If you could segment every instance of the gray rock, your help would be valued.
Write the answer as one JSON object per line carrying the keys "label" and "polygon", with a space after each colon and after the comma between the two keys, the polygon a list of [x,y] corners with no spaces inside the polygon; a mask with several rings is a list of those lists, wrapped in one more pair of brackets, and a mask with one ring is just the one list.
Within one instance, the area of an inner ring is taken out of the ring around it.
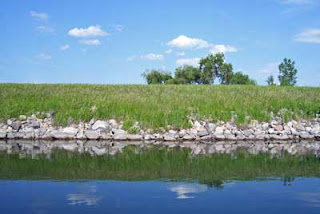
{"label": "gray rock", "polygon": [[99,139],[100,136],[98,132],[94,130],[86,130],[84,133],[87,138],[91,140],[95,140]]}
{"label": "gray rock", "polygon": [[224,128],[222,127],[218,127],[220,126],[216,127],[215,132],[215,134],[219,134],[217,135],[223,134],[224,130]]}
{"label": "gray rock", "polygon": [[214,137],[214,139],[219,140],[225,140],[226,139],[225,135],[221,134],[215,134]]}
{"label": "gray rock", "polygon": [[73,127],[67,127],[63,129],[63,133],[65,133],[67,138],[75,138],[78,132],[78,129]]}
{"label": "gray rock", "polygon": [[57,139],[67,139],[68,137],[68,135],[62,131],[56,130],[55,130],[50,133],[52,134],[50,134],[52,138]]}
{"label": "gray rock", "polygon": [[315,137],[311,135],[307,132],[303,131],[299,133],[299,137],[302,139],[312,139]]}
{"label": "gray rock", "polygon": [[143,136],[142,135],[134,134],[128,134],[127,137],[127,139],[131,141],[136,141],[144,139],[143,138]]}
{"label": "gray rock", "polygon": [[113,139],[116,140],[120,140],[121,141],[129,139],[128,138],[128,134],[125,132],[117,132],[113,135]]}
{"label": "gray rock", "polygon": [[226,134],[225,137],[226,140],[235,141],[237,140],[237,137],[235,135],[231,134]]}
{"label": "gray rock", "polygon": [[251,136],[249,135],[254,135],[254,131],[251,129],[247,129],[243,131],[243,134],[247,137]]}
{"label": "gray rock", "polygon": [[114,129],[118,127],[118,123],[115,121],[117,120],[111,119],[110,118],[109,123],[112,129],[113,128]]}
{"label": "gray rock", "polygon": [[98,120],[92,125],[92,129],[95,130],[99,129],[106,130],[108,129],[109,125],[107,121],[104,121]]}
{"label": "gray rock", "polygon": [[208,141],[212,140],[212,136],[210,135],[207,135],[203,136],[199,139],[202,141]]}
{"label": "gray rock", "polygon": [[198,131],[197,136],[201,137],[209,135],[208,131],[205,129]]}
{"label": "gray rock", "polygon": [[19,118],[19,120],[24,121],[27,119],[27,116],[23,115],[20,115]]}
{"label": "gray rock", "polygon": [[31,127],[27,127],[19,131],[23,133],[23,138],[27,139],[31,139],[35,138],[35,133],[33,128]]}
{"label": "gray rock", "polygon": [[193,140],[197,137],[191,134],[187,134],[183,136],[183,140]]}
{"label": "gray rock", "polygon": [[11,125],[10,125],[13,129],[18,131],[21,127],[21,125],[22,125],[20,121],[14,121],[14,123],[13,121]]}
{"label": "gray rock", "polygon": [[7,136],[7,131],[2,129],[0,129],[0,139],[5,139]]}
{"label": "gray rock", "polygon": [[175,135],[169,134],[164,134],[163,137],[164,141],[174,141],[177,139],[173,136]]}

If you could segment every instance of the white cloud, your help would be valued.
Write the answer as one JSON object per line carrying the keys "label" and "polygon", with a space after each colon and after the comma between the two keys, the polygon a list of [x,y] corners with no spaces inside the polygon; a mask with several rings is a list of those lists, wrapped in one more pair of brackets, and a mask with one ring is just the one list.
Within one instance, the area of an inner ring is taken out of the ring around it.
{"label": "white cloud", "polygon": [[118,25],[113,25],[114,30],[118,32],[122,32],[124,28],[124,26],[122,25],[116,24]]}
{"label": "white cloud", "polygon": [[199,49],[204,48],[208,48],[210,45],[210,43],[206,41],[201,39],[188,37],[184,35],[180,35],[180,36],[168,42],[167,45],[171,47],[184,48],[184,49],[191,48]]}
{"label": "white cloud", "polygon": [[183,35],[180,36],[172,40],[167,43],[168,46],[173,47],[184,49],[202,49],[206,48],[210,50],[211,53],[216,53],[220,52],[224,53],[229,52],[235,52],[239,51],[234,47],[230,45],[226,45],[220,44],[216,45],[209,42],[201,39],[188,37]]}
{"label": "white cloud", "polygon": [[98,46],[102,44],[101,43],[98,39],[94,39],[90,40],[91,39],[87,40],[79,40],[79,43],[86,45],[94,46]]}
{"label": "white cloud", "polygon": [[178,51],[177,56],[185,56],[185,52],[179,52]]}
{"label": "white cloud", "polygon": [[171,49],[166,50],[164,53],[167,54],[171,54],[173,50]]}
{"label": "white cloud", "polygon": [[70,45],[67,44],[62,46],[61,45],[60,50],[65,51],[69,49],[70,49]]}
{"label": "white cloud", "polygon": [[239,51],[234,47],[229,45],[212,45],[211,50],[210,48],[210,52],[214,54],[217,53],[235,52]]}
{"label": "white cloud", "polygon": [[178,59],[176,62],[176,63],[178,66],[191,65],[196,67],[197,65],[198,67],[201,58],[187,58],[183,59]]}
{"label": "white cloud", "polygon": [[37,55],[36,54],[35,58],[42,61],[47,61],[52,59],[51,55],[45,53],[41,53]]}
{"label": "white cloud", "polygon": [[30,11],[30,13],[31,17],[32,17],[37,20],[40,21],[44,21],[48,19],[48,15],[45,13],[38,12],[34,11]]}
{"label": "white cloud", "polygon": [[106,36],[110,35],[109,33],[101,29],[102,28],[98,25],[94,26],[90,26],[87,28],[74,28],[70,30],[69,30],[68,34],[71,36],[76,37],[93,37]]}
{"label": "white cloud", "polygon": [[146,55],[142,55],[141,58],[144,59],[155,61],[160,61],[164,59],[164,56],[162,54],[158,54],[150,53]]}
{"label": "white cloud", "polygon": [[43,25],[41,26],[36,27],[36,30],[42,33],[50,33],[54,32],[54,29],[52,27]]}
{"label": "white cloud", "polygon": [[294,37],[294,40],[299,42],[314,43],[320,43],[320,29],[310,29],[305,31],[304,31],[298,34]]}
{"label": "white cloud", "polygon": [[282,3],[287,4],[304,5],[307,4],[311,4],[315,1],[311,0],[282,0]]}

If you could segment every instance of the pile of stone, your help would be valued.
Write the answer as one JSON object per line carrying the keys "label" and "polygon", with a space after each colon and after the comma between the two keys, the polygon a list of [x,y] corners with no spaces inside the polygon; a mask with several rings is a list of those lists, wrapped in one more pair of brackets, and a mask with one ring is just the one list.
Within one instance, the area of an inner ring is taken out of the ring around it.
{"label": "pile of stone", "polygon": [[107,120],[92,120],[87,123],[72,124],[66,127],[60,127],[54,126],[52,114],[48,113],[42,114],[41,119],[35,115],[29,117],[22,115],[17,119],[10,119],[4,122],[0,123],[0,139],[36,139],[57,140],[68,139],[91,140],[137,141],[145,140],[146,141],[217,141],[230,140],[228,141],[259,140],[265,141],[272,140],[320,140],[320,118],[316,118],[311,120],[305,120],[284,122],[279,118],[266,122],[259,122],[254,120],[248,125],[241,127],[237,126],[232,122],[221,122],[213,123],[206,121],[198,121],[196,120],[190,121],[192,128],[187,129],[163,131],[163,133],[154,133],[150,130],[143,130],[136,124],[134,129],[137,133],[131,134],[124,130],[122,124],[113,119]]}

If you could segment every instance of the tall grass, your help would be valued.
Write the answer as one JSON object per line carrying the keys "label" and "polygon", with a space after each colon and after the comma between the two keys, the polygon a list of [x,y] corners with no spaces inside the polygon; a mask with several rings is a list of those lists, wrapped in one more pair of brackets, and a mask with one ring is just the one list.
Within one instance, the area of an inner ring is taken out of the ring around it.
{"label": "tall grass", "polygon": [[190,151],[186,150],[179,150],[175,151],[162,148],[153,148],[141,151],[137,153],[135,148],[127,147],[123,154],[119,154],[115,156],[98,156],[92,157],[87,154],[81,154],[69,153],[65,151],[54,151],[50,159],[40,155],[38,159],[25,158],[21,159],[16,155],[0,154],[0,179],[53,179],[57,180],[92,179],[133,180],[152,180],[159,179],[182,180],[195,180],[210,185],[215,185],[220,184],[227,180],[247,180],[256,179],[260,177],[300,177],[305,176],[320,177],[320,159],[313,156],[301,156],[285,155],[276,158],[266,154],[255,155],[239,152],[234,155],[224,154],[195,157],[190,157]]}
{"label": "tall grass", "polygon": [[170,125],[177,128],[188,127],[188,116],[192,115],[199,119],[208,118],[214,121],[219,120],[229,120],[232,114],[236,114],[238,123],[244,123],[246,116],[262,121],[268,121],[272,112],[276,114],[282,109],[286,109],[282,115],[287,118],[312,118],[320,108],[320,88],[296,87],[229,86],[221,85],[217,86],[213,85],[208,86],[202,85],[132,85],[70,85],[58,84],[54,85],[36,84],[0,84],[0,118],[5,119],[18,116],[22,114],[31,114],[38,111],[45,112],[55,110],[55,121],[64,126],[71,117],[75,122],[82,121],[87,121],[93,118],[102,119],[113,118],[131,123],[137,121],[141,123],[144,128],[153,128],[166,127]]}

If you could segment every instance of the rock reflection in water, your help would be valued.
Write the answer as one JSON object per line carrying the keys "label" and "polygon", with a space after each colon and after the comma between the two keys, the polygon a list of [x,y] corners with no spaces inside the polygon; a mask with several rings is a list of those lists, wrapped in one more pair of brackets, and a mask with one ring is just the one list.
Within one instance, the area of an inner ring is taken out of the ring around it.
{"label": "rock reflection in water", "polygon": [[84,153],[88,153],[92,155],[114,155],[122,152],[123,149],[128,146],[134,146],[137,148],[145,148],[157,146],[158,147],[165,147],[169,149],[190,148],[193,155],[218,154],[232,154],[239,150],[254,154],[268,153],[274,155],[280,155],[284,153],[288,153],[293,155],[297,154],[301,155],[308,154],[312,154],[318,157],[320,154],[320,141],[305,141],[295,142],[283,141],[285,142],[277,141],[238,141],[204,142],[206,143],[198,142],[144,142],[140,141],[136,142],[123,142],[101,141],[39,141],[17,140],[11,140],[7,141],[0,141],[0,151],[3,151],[9,154],[13,153],[15,154],[19,153],[22,157],[27,154],[35,158],[37,154],[46,154],[49,156],[54,149],[61,149],[74,152]]}

